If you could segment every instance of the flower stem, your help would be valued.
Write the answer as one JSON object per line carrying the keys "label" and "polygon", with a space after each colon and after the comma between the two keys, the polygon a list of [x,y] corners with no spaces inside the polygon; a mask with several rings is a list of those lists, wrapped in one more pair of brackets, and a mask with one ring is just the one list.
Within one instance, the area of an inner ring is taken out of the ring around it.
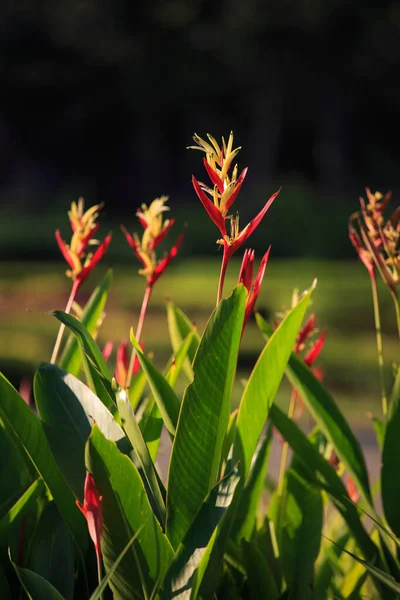
{"label": "flower stem", "polygon": [[[50,362],[53,365],[56,361],[57,357],[60,347],[63,335],[65,329],[65,325],[63,322],[60,326],[54,347]],[[76,278],[73,283],[68,301],[64,312],[69,314],[76,296],[78,290],[80,286],[80,282]]]}
{"label": "flower stem", "polygon": [[387,415],[387,398],[385,388],[384,368],[383,351],[381,327],[378,295],[377,290],[377,284],[375,274],[371,273],[370,275],[372,291],[374,315],[376,334],[376,338],[379,370],[381,391],[382,409],[385,418]]}
{"label": "flower stem", "polygon": [[[278,497],[282,497],[283,493],[284,481],[286,467],[288,454],[289,444],[285,440],[282,451],[280,467],[278,483],[277,491]],[[294,389],[292,391],[288,412],[288,418],[292,419],[295,412],[297,391]]]}
{"label": "flower stem", "polygon": [[[148,285],[145,291],[142,303],[139,319],[135,335],[137,341],[139,344],[142,331],[143,327],[147,309],[149,302],[152,290],[152,285]],[[133,369],[136,353],[135,347],[134,349],[133,347],[131,355],[125,384],[125,388],[129,389],[131,382],[133,373]]]}
{"label": "flower stem", "polygon": [[[100,587],[102,580],[102,568],[101,557],[101,553],[96,551],[97,563],[98,583]],[[100,594],[100,600],[103,600],[103,594]]]}
{"label": "flower stem", "polygon": [[400,309],[397,294],[395,290],[390,290],[390,292],[392,296],[395,308],[396,317],[398,333],[398,334],[400,338]]}
{"label": "flower stem", "polygon": [[217,301],[217,305],[219,304],[222,299],[223,289],[226,272],[229,260],[229,257],[227,252],[225,246],[224,247],[223,257],[222,259],[220,275],[218,288]]}

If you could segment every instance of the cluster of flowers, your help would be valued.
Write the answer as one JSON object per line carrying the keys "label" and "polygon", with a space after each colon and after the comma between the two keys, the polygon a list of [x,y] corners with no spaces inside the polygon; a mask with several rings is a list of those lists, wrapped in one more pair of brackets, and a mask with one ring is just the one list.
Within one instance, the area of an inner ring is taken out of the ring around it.
{"label": "cluster of flowers", "polygon": [[391,191],[383,195],[379,192],[372,193],[369,188],[366,188],[367,202],[360,196],[360,210],[352,215],[349,220],[349,237],[359,256],[371,276],[374,277],[376,268],[380,273],[383,280],[391,292],[395,294],[396,288],[400,281],[400,207],[398,207],[389,218],[385,221],[384,212],[391,198]]}

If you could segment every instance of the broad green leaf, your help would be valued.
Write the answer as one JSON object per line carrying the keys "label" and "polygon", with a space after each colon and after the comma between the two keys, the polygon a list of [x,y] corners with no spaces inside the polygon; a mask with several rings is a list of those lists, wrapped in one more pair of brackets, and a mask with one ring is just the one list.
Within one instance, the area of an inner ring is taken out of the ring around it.
{"label": "broad green leaf", "polygon": [[0,460],[0,518],[6,514],[25,491],[36,477],[36,473],[29,464],[27,464],[25,454],[20,452],[18,444],[15,443],[11,435],[7,430],[5,423],[3,423],[0,416],[0,457],[8,456],[8,460]]}
{"label": "broad green leaf", "polygon": [[319,553],[323,518],[323,504],[320,490],[306,478],[302,474],[302,468],[298,460],[294,460],[292,465],[285,474],[285,484],[282,496],[276,495],[277,507],[276,517],[279,524],[275,521],[278,541],[286,582],[290,592],[289,597],[294,600],[301,600],[312,597],[314,574],[314,565]]}
{"label": "broad green leaf", "polygon": [[59,310],[55,310],[48,313],[54,316],[70,330],[76,337],[79,343],[88,357],[98,369],[105,379],[109,381],[111,380],[110,374],[107,365],[101,352],[93,338],[83,323],[76,319],[71,315]]}
{"label": "broad green leaf", "polygon": [[399,468],[400,446],[400,369],[397,374],[390,404],[389,413],[384,440],[382,456],[381,481],[382,502],[386,519],[391,528],[398,538],[400,535],[400,485]]}
{"label": "broad green leaf", "polygon": [[149,598],[156,583],[164,577],[173,556],[173,551],[154,514],[148,499],[143,482],[135,466],[128,457],[120,453],[115,444],[104,437],[96,424],[87,443],[86,454],[86,462],[88,470],[93,476],[102,499],[103,526],[102,555],[106,571],[110,570],[120,554],[133,535],[138,534],[132,546],[123,559],[110,581],[115,600],[130,600],[136,598]]}
{"label": "broad green leaf", "polygon": [[238,409],[236,409],[231,412],[229,419],[228,426],[223,445],[221,454],[220,473],[220,478],[225,472],[227,462],[230,455],[230,452],[233,446],[234,440],[236,433],[236,426],[238,411]]}
{"label": "broad green leaf", "polygon": [[77,339],[82,352],[83,363],[89,387],[94,391],[108,409],[114,414],[116,410],[115,401],[115,397],[112,389],[110,373],[102,354],[95,341],[82,323],[70,315],[61,311],[53,311],[49,313],[54,316],[67,326]]}
{"label": "broad green leaf", "polygon": [[123,431],[110,412],[96,395],[84,384],[74,376],[60,369],[56,365],[42,364],[35,375],[34,384],[35,401],[43,426],[54,456],[64,477],[78,499],[82,502],[85,476],[85,444],[91,432],[92,423],[96,423],[106,438],[116,441],[121,451],[129,452],[131,447]]}
{"label": "broad green leaf", "polygon": [[221,452],[229,421],[230,400],[232,391],[243,322],[246,292],[243,286],[238,286],[230,297],[219,304],[212,315],[199,346],[193,365],[194,376],[193,381],[186,389],[183,399],[170,462],[167,502],[167,533],[172,545],[176,548],[182,540],[200,507],[217,480],[221,457]]}
{"label": "broad green leaf", "polygon": [[[364,458],[359,442],[355,437],[348,423],[334,401],[321,383],[299,357],[292,352],[286,373],[290,382],[298,392],[326,438],[330,442],[368,504],[370,510],[374,513],[369,484],[368,475]],[[256,316],[258,325],[267,338],[271,335],[275,335],[268,324],[260,316]]]}
{"label": "broad green leaf", "polygon": [[129,397],[131,405],[133,410],[135,410],[140,400],[147,382],[147,378],[145,373],[141,370],[140,372],[133,376],[129,390]]}
{"label": "broad green leaf", "polygon": [[[149,451],[151,458],[155,462],[157,457],[163,425],[162,415],[158,406],[153,397],[147,405],[141,420],[139,424]],[[174,388],[186,358],[192,340],[193,334],[189,333],[176,353],[166,374],[165,378],[171,387]]]}
{"label": "broad green leaf", "polygon": [[8,581],[1,562],[0,563],[0,591],[2,600],[12,600],[11,589],[10,591],[9,583]]}
{"label": "broad green leaf", "polygon": [[251,598],[264,598],[270,600],[278,600],[280,595],[276,583],[264,554],[255,544],[250,542],[243,538],[241,544],[243,559],[247,575],[247,580],[251,595]]}
{"label": "broad green leaf", "polygon": [[363,527],[357,508],[350,500],[345,486],[331,465],[327,462],[297,425],[290,419],[274,404],[271,408],[270,417],[273,424],[287,441],[298,457],[310,471],[310,476],[324,488],[330,495],[336,507],[343,517],[365,556],[370,559],[374,559],[377,554],[377,548]]}
{"label": "broad green leaf", "polygon": [[262,494],[264,489],[272,438],[270,428],[267,434],[256,453],[248,478],[241,493],[232,530],[231,537],[239,544],[242,539],[250,541],[254,530],[256,526],[258,513]]}
{"label": "broad green leaf", "polygon": [[188,356],[185,360],[183,368],[188,379],[192,382],[193,376],[192,364],[200,341],[200,337],[196,328],[187,317],[171,300],[167,300],[167,317],[169,333],[172,346],[174,352],[177,352],[185,338],[191,333],[193,334],[188,352]]}
{"label": "broad green leaf", "polygon": [[106,589],[109,583],[109,581],[114,574],[120,563],[123,558],[132,545],[137,536],[140,531],[140,528],[137,533],[131,539],[127,544],[111,567],[106,575],[102,578],[101,582],[94,591],[88,600],[102,600],[102,594]]}
{"label": "broad green leaf", "polygon": [[63,597],[53,585],[45,579],[36,573],[28,569],[19,567],[13,562],[13,566],[25,592],[30,600],[65,600]]}
{"label": "broad green leaf", "polygon": [[139,460],[154,500],[160,522],[163,527],[165,526],[166,509],[165,508],[165,491],[163,495],[161,489],[163,486],[151,458],[134,413],[125,390],[120,390],[117,394],[117,404],[122,423],[125,431]]}
{"label": "broad green leaf", "polygon": [[175,435],[175,431],[178,419],[180,407],[179,400],[173,389],[162,374],[158,371],[142,351],[134,336],[132,328],[130,337],[137,354],[139,361],[144,372],[146,373],[151,390],[161,413],[165,426],[171,435]]}
{"label": "broad green leaf", "polygon": [[53,585],[66,600],[72,600],[74,595],[74,556],[71,535],[54,502],[49,502],[42,512],[30,545],[27,567],[32,571],[36,573]]}
{"label": "broad green leaf", "polygon": [[161,596],[161,600],[177,599],[184,600],[196,597],[200,581],[194,582],[200,562],[205,552],[209,550],[210,541],[216,534],[216,529],[222,518],[226,513],[232,501],[235,490],[239,480],[237,468],[219,482],[211,491],[198,512],[183,541],[179,546],[165,579]]}
{"label": "broad green leaf", "polygon": [[38,474],[43,480],[47,488],[54,499],[63,517],[68,524],[78,548],[85,549],[87,544],[87,533],[85,521],[75,503],[75,498],[72,492],[65,482],[52,455],[47,439],[43,431],[41,423],[17,392],[2,374],[0,374],[0,418],[16,443],[24,454],[26,461],[32,465]]}
{"label": "broad green leaf", "polygon": [[[107,299],[112,278],[112,270],[109,269],[104,278],[94,291],[88,301],[79,320],[86,328],[89,333],[93,336],[97,328],[100,319],[103,313]],[[82,365],[82,356],[77,339],[72,333],[68,339],[59,363],[59,367],[73,375],[78,376]]]}
{"label": "broad green leaf", "polygon": [[32,483],[10,509],[4,514],[0,520],[0,546],[5,541],[8,532],[14,525],[19,523],[21,518],[26,514],[31,511],[38,497],[42,495],[45,490],[44,482],[40,479],[37,479]]}
{"label": "broad green leaf", "polygon": [[288,360],[306,311],[312,291],[311,289],[288,314],[271,337],[260,355],[247,383],[240,402],[234,450],[235,460],[240,460],[243,473],[246,478],[249,471],[252,458],[286,367]]}
{"label": "broad green leaf", "polygon": [[378,418],[372,415],[371,419],[374,429],[375,429],[376,437],[380,451],[382,452],[384,442],[386,425],[383,421]]}

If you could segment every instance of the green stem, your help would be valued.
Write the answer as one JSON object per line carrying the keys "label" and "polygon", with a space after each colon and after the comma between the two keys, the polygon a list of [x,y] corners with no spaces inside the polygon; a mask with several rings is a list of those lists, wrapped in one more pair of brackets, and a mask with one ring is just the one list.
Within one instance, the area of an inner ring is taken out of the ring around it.
{"label": "green stem", "polygon": [[[102,580],[102,570],[101,555],[100,550],[98,553],[96,550],[97,561],[97,565],[98,583],[100,587]],[[103,600],[103,595],[101,592],[100,596],[100,600]]]}
{"label": "green stem", "polygon": [[374,318],[375,322],[378,363],[381,389],[382,409],[385,418],[387,415],[387,398],[385,388],[384,366],[383,353],[383,349],[381,327],[378,295],[376,278],[374,273],[370,273],[373,302]]}
{"label": "green stem", "polygon": [[229,259],[228,253],[226,252],[225,245],[224,247],[223,257],[222,259],[220,275],[218,288],[217,301],[217,305],[221,302],[222,298],[224,282]]}
{"label": "green stem", "polygon": [[[65,328],[65,324],[61,324],[58,333],[54,347],[50,362],[51,364],[55,364],[60,347],[63,335]],[[68,301],[64,312],[69,314],[76,296],[78,290],[80,286],[80,283],[76,278],[73,283]]]}
{"label": "green stem", "polygon": [[398,333],[398,334],[400,338],[400,309],[397,295],[396,291],[391,289],[390,292],[392,296],[395,308],[396,317]]}
{"label": "green stem", "polygon": [[[289,446],[288,441],[285,441],[283,446],[280,465],[278,484],[277,491],[278,497],[282,497],[283,493],[285,473],[286,469]],[[297,391],[293,388],[292,392],[288,412],[288,418],[292,419],[295,412]]]}
{"label": "green stem", "polygon": [[[149,302],[152,290],[152,285],[147,285],[143,298],[139,319],[135,335],[136,340],[139,344],[142,332],[147,309]],[[125,383],[125,388],[129,390],[133,374],[133,368],[136,355],[136,351],[133,347],[131,355]]]}

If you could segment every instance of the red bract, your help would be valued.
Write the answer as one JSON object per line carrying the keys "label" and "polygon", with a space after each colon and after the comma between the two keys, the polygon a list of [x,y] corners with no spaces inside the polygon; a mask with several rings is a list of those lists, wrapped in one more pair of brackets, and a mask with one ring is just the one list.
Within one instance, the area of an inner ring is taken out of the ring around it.
{"label": "red bract", "polygon": [[59,230],[56,230],[55,235],[58,245],[65,259],[71,268],[72,269],[71,273],[67,272],[78,285],[81,285],[90,273],[102,258],[107,250],[112,237],[111,232],[97,248],[93,255],[86,259],[83,268],[81,261],[83,249],[78,253],[80,254],[72,252],[61,236]]}
{"label": "red bract", "polygon": [[177,254],[180,246],[184,238],[185,231],[182,231],[175,244],[164,258],[159,261],[154,270],[147,278],[147,285],[152,287],[157,280],[163,273],[172,261]]}
{"label": "red bract", "polygon": [[311,349],[306,355],[304,359],[305,364],[306,364],[311,367],[318,357],[323,347],[326,335],[326,330],[324,330],[321,335],[315,343],[313,347]]}
{"label": "red bract", "polygon": [[222,214],[219,209],[211,200],[203,190],[200,185],[196,178],[192,175],[192,183],[197,195],[210,217],[217,226],[222,236],[226,236],[226,231],[225,218]]}
{"label": "red bract", "polygon": [[227,256],[227,260],[240,248],[243,243],[245,243],[250,236],[258,226],[280,191],[279,189],[277,192],[272,195],[258,214],[242,231],[239,231],[238,217],[231,219],[231,236],[226,236],[221,240],[217,242],[222,245]]}
{"label": "red bract", "polygon": [[241,268],[239,275],[238,283],[242,283],[247,289],[248,293],[246,301],[245,314],[243,327],[243,331],[251,315],[260,290],[269,256],[270,247],[262,259],[255,279],[253,283],[254,259],[254,250],[246,250],[243,257]]}
{"label": "red bract", "polygon": [[[129,367],[129,363],[128,342],[127,340],[123,340],[119,345],[117,351],[116,359],[115,378],[117,382],[120,386],[124,386],[126,380]],[[140,368],[140,364],[137,354],[133,365],[132,375],[137,374]],[[143,351],[144,346],[143,344],[140,345]]]}
{"label": "red bract", "polygon": [[94,480],[91,474],[87,473],[85,481],[84,492],[84,502],[82,506],[78,500],[76,500],[76,504],[83,514],[87,522],[89,534],[94,544],[97,555],[99,558],[101,555],[102,521],[102,515],[101,502],[102,498],[99,494]]}
{"label": "red bract", "polygon": [[143,258],[140,252],[140,241],[135,239],[128,231],[123,225],[121,225],[121,229],[123,232],[125,236],[128,243],[134,252],[137,259],[146,267],[147,267],[147,263],[146,262]]}
{"label": "red bract", "polygon": [[306,341],[314,328],[315,324],[316,318],[314,314],[312,314],[304,327],[301,328],[297,337],[294,350],[295,353],[299,353],[303,348]]}

